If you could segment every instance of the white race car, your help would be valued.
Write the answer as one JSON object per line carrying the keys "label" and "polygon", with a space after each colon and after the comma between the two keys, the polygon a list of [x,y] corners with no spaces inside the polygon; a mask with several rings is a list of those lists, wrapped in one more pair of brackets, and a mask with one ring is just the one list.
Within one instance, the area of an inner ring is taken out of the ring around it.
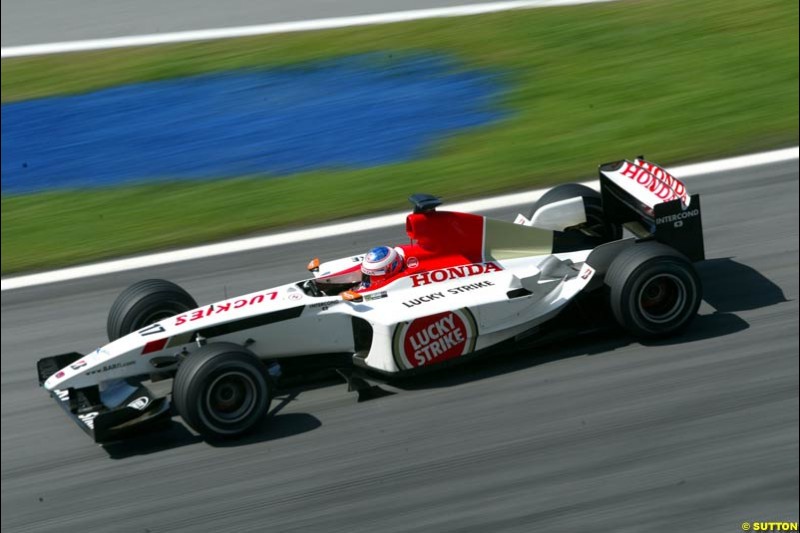
{"label": "white race car", "polygon": [[[308,266],[314,277],[200,307],[181,287],[164,280],[143,280],[120,293],[108,316],[109,343],[87,354],[72,353],[43,358],[37,364],[39,381],[98,443],[120,439],[170,419],[172,405],[188,425],[207,438],[236,437],[255,427],[266,414],[281,376],[321,365],[339,370],[353,388],[361,389],[373,382],[447,366],[510,342],[534,341],[553,331],[577,332],[605,324],[603,317],[611,317],[636,338],[672,335],[686,326],[696,314],[703,291],[692,262],[704,259],[699,196],[688,196],[684,185],[662,168],[641,158],[600,165],[601,193],[579,184],[559,185],[541,197],[527,216],[519,215],[514,223],[494,220],[479,215],[437,210],[439,199],[429,195],[412,195],[414,209],[405,222],[410,244],[395,247],[402,260],[402,271],[385,283],[363,286],[362,256],[356,255],[320,264],[315,258]],[[163,378],[173,378],[171,395],[157,397],[146,384]]]}

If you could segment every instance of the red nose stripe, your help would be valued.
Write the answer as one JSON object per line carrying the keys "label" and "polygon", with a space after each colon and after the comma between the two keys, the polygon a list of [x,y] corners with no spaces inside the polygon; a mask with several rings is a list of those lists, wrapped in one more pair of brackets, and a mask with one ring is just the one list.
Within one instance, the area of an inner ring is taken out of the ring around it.
{"label": "red nose stripe", "polygon": [[166,345],[169,339],[170,338],[164,338],[162,339],[156,340],[148,342],[143,348],[142,355],[162,350]]}

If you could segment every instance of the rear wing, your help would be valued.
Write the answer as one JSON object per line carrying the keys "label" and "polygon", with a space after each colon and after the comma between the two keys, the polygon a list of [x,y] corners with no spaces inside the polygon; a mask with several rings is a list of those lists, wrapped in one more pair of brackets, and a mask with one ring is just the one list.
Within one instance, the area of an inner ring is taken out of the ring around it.
{"label": "rear wing", "polygon": [[689,195],[684,184],[661,167],[640,156],[633,161],[623,160],[600,165],[599,172],[604,217],[610,222],[620,224],[639,237],[653,238],[681,252],[693,261],[705,260],[700,201],[699,195]]}

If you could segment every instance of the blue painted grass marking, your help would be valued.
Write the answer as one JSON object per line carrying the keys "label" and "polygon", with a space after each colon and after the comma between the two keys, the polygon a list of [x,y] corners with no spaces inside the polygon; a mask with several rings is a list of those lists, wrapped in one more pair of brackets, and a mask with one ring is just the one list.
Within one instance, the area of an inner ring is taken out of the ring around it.
{"label": "blue painted grass marking", "polygon": [[2,105],[2,193],[18,194],[57,189],[97,187],[158,180],[201,179],[263,174],[276,176],[321,169],[358,168],[412,160],[422,156],[432,141],[459,130],[489,123],[504,117],[496,105],[501,88],[497,75],[462,68],[440,55],[391,56],[387,54],[368,54],[326,62],[260,70],[240,70],[162,81],[121,86],[81,95],[33,100]]}

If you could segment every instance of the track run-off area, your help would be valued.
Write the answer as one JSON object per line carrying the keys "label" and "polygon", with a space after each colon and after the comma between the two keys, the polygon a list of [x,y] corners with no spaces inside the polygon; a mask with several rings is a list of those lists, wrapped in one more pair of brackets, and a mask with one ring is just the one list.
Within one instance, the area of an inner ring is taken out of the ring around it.
{"label": "track run-off area", "polygon": [[301,0],[293,2],[270,0],[255,2],[248,0],[231,0],[223,4],[210,3],[197,10],[191,1],[183,0],[146,0],[132,4],[121,0],[111,0],[99,4],[82,0],[63,0],[56,11],[51,9],[47,0],[6,0],[2,5],[2,58],[14,57],[217,39],[382,24],[434,18],[446,18],[493,13],[517,9],[528,9],[605,2],[614,0],[511,0],[487,2],[479,0],[345,0],[334,2],[323,0]]}
{"label": "track run-off area", "polygon": [[[106,313],[117,294],[134,280],[163,277],[183,285],[201,304],[301,278],[310,257],[332,258],[363,251],[376,244],[405,241],[401,225],[6,291],[2,295],[2,531],[446,531],[740,531],[742,522],[798,520],[798,166],[795,160],[686,178],[688,189],[702,195],[707,261],[698,265],[706,292],[700,315],[686,334],[646,346],[614,331],[535,349],[500,354],[388,390],[390,395],[359,404],[343,383],[322,382],[307,390],[288,390],[273,402],[274,413],[252,437],[222,446],[208,445],[176,420],[169,431],[104,448],[93,444],[36,384],[35,361],[41,357],[74,350],[88,351],[104,343]],[[496,218],[511,219],[522,208],[481,211]]]}

